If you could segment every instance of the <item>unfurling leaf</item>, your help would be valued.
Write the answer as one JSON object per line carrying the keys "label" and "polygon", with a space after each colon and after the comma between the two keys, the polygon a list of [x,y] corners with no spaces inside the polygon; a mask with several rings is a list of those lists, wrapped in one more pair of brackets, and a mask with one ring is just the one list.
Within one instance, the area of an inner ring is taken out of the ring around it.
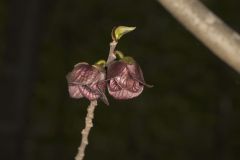
{"label": "unfurling leaf", "polygon": [[112,39],[115,41],[118,41],[121,37],[127,33],[131,32],[131,31],[135,30],[136,27],[132,27],[122,26],[117,26],[119,27],[114,27],[111,34],[112,35]]}

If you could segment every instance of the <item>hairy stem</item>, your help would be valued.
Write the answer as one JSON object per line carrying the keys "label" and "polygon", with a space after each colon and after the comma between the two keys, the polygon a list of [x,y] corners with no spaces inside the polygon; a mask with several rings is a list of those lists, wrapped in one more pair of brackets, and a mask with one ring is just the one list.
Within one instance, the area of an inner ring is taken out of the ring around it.
{"label": "hairy stem", "polygon": [[157,0],[177,19],[191,32],[203,43],[217,56],[234,69],[240,73],[240,37],[238,33],[233,30],[228,26],[219,18],[206,7],[198,0]]}
{"label": "hairy stem", "polygon": [[78,149],[78,152],[75,158],[75,160],[83,160],[85,152],[85,149],[88,143],[88,136],[90,131],[93,126],[93,122],[92,121],[94,117],[94,111],[97,105],[97,101],[95,100],[93,101],[91,101],[89,107],[88,105],[87,114],[85,120],[85,127],[82,131],[81,134],[82,132],[82,137],[81,144]]}

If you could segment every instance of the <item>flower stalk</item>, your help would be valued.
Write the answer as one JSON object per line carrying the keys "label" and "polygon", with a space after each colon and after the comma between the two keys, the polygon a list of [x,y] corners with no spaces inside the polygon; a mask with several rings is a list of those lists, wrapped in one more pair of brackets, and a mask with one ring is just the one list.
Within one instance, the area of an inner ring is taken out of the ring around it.
{"label": "flower stalk", "polygon": [[116,59],[116,56],[114,52],[116,47],[118,43],[117,41],[113,40],[110,44],[109,54],[106,64],[107,65],[111,62]]}
{"label": "flower stalk", "polygon": [[113,28],[111,33],[112,41],[110,44],[109,54],[106,64],[107,65],[112,62],[112,61],[116,59],[115,51],[116,45],[117,47],[118,42],[122,36],[134,30],[135,30],[136,27],[135,27],[119,26],[117,27],[115,27]]}

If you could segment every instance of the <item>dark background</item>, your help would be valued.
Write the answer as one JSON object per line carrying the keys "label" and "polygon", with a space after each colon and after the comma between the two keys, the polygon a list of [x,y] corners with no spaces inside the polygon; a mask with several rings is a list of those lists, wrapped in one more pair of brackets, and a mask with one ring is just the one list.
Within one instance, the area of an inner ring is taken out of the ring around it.
{"label": "dark background", "polygon": [[[90,142],[86,151],[86,160],[100,159],[119,160],[231,160],[240,160],[240,76],[216,57],[187,31],[155,0],[100,0],[1,0],[0,5],[0,87],[1,94],[0,111],[0,160],[70,160],[74,158],[80,142],[88,101],[84,99],[76,100],[69,98],[65,76],[72,68],[74,64],[83,61],[93,63],[100,59],[107,58],[112,27],[117,25],[138,26],[135,31],[122,38],[118,47],[123,52],[134,57],[142,67],[146,81],[156,87],[150,89],[146,88],[138,98],[126,101],[117,101],[110,97],[110,107],[105,106],[101,101],[96,109],[93,129],[90,134]],[[240,31],[240,0],[204,0],[203,2],[235,30]]]}

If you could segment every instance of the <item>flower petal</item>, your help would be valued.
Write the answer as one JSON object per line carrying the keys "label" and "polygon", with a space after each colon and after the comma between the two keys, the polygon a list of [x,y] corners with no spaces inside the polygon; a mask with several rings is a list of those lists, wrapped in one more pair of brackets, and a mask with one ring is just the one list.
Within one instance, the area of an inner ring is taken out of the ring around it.
{"label": "flower petal", "polygon": [[88,64],[82,63],[76,65],[75,66],[72,72],[68,73],[67,77],[68,83],[74,84],[85,85],[90,84],[97,80],[100,72],[94,67]]}
{"label": "flower petal", "polygon": [[68,82],[69,88],[69,93],[72,98],[80,98],[84,97],[91,101],[93,100],[97,100],[99,97],[105,104],[109,105],[109,103],[105,94],[106,83],[106,72],[104,68],[98,65],[90,65],[87,63],[83,62],[75,65],[73,70],[66,76]]}
{"label": "flower petal", "polygon": [[79,89],[82,95],[86,98],[91,101],[94,100],[98,99],[100,96],[100,95],[96,90],[92,90],[89,86],[85,85],[81,86],[79,86]]}
{"label": "flower petal", "polygon": [[[116,84],[114,85],[120,87],[119,90],[122,88],[128,90],[132,92],[138,92],[139,89],[142,84],[141,84],[136,80],[132,78],[130,74],[129,74],[127,69],[125,68],[122,73],[118,76],[114,78],[113,78]],[[110,83],[111,85],[111,80]]]}
{"label": "flower petal", "polygon": [[141,84],[137,81],[130,78],[129,78],[127,82],[127,87],[126,87],[129,91],[134,92],[139,92],[139,89],[140,91],[142,87],[143,88],[142,84]]}
{"label": "flower petal", "polygon": [[141,86],[138,91],[139,92],[132,92],[128,90],[124,89],[123,89],[119,91],[111,91],[108,87],[109,94],[115,98],[116,99],[122,100],[131,99],[138,96],[142,93],[143,89],[143,86]]}
{"label": "flower petal", "polygon": [[75,98],[78,99],[83,97],[83,96],[80,91],[78,87],[78,85],[69,85],[68,88],[69,94],[71,98]]}
{"label": "flower petal", "polygon": [[114,77],[113,79],[111,79],[108,86],[108,90],[113,91],[113,92],[120,91],[122,88],[117,82]]}
{"label": "flower petal", "polygon": [[130,77],[127,69],[126,68],[120,73],[122,74],[118,74],[120,75],[114,78],[118,85],[122,88],[126,88],[127,86],[127,82]]}
{"label": "flower petal", "polygon": [[107,79],[110,79],[115,77],[121,74],[123,70],[127,67],[126,63],[118,61],[115,61],[113,62],[108,65],[107,74]]}
{"label": "flower petal", "polygon": [[144,79],[142,71],[140,67],[137,63],[133,64],[129,64],[128,63],[127,68],[129,72],[129,73],[134,80],[136,80],[142,84],[148,87],[153,87],[153,86],[146,83]]}

